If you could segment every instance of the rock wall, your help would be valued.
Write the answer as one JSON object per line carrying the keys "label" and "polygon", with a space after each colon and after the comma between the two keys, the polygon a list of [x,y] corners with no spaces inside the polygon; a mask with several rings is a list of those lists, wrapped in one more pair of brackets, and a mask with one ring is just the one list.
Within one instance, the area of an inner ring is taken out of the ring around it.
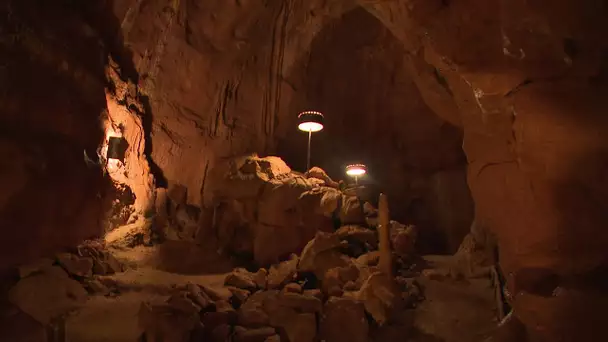
{"label": "rock wall", "polygon": [[75,245],[84,239],[98,236],[104,232],[105,225],[102,220],[109,206],[113,190],[109,178],[103,175],[100,168],[86,163],[84,155],[95,157],[97,148],[104,137],[99,119],[106,106],[104,87],[104,61],[108,51],[101,45],[93,30],[76,7],[57,6],[41,1],[34,8],[29,2],[5,1],[0,5],[2,39],[0,43],[0,143],[0,232],[0,271],[11,265],[52,253],[58,249]]}

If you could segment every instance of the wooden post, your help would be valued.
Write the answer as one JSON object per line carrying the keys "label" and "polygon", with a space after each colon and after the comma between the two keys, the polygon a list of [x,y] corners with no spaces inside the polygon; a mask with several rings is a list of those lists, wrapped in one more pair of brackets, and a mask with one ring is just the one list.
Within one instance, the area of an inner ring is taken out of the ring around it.
{"label": "wooden post", "polygon": [[379,250],[380,254],[379,267],[382,272],[392,278],[393,274],[392,260],[392,256],[390,242],[390,220],[388,202],[387,196],[381,193],[379,197],[379,211],[378,215],[379,221],[378,229],[379,235]]}

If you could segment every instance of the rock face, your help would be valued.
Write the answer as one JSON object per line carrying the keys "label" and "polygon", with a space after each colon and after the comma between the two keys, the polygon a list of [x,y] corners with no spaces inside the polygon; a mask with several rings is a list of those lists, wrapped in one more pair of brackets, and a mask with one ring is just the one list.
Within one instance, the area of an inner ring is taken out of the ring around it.
{"label": "rock face", "polygon": [[251,256],[260,265],[267,265],[287,258],[290,254],[299,252],[315,235],[317,231],[333,231],[332,215],[351,222],[364,222],[362,209],[356,197],[345,195],[331,187],[327,187],[295,173],[279,158],[273,157],[260,158],[256,156],[232,158],[209,172],[212,181],[210,195],[206,202],[207,206],[214,206],[216,227],[212,227],[212,233],[216,235],[222,248],[234,253]]}

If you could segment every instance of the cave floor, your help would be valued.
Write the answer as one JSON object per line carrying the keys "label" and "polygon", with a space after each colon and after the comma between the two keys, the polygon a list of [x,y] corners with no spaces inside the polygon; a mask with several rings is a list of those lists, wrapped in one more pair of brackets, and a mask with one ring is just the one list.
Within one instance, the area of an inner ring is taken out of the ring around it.
{"label": "cave floor", "polygon": [[[138,326],[138,313],[141,303],[145,301],[163,301],[168,298],[172,288],[178,285],[190,283],[199,284],[222,290],[223,281],[231,266],[229,262],[216,260],[211,263],[209,257],[201,257],[202,251],[194,249],[181,248],[182,254],[174,260],[168,260],[160,256],[172,255],[168,251],[181,246],[171,242],[166,245],[112,251],[124,262],[130,263],[133,267],[125,272],[104,277],[103,282],[111,282],[120,292],[114,296],[92,296],[82,308],[68,316],[65,322],[66,342],[137,342],[141,332]],[[482,342],[497,325],[493,288],[490,279],[482,278],[457,281],[453,280],[437,280],[418,276],[417,281],[423,286],[425,298],[414,311],[414,329],[410,331],[404,340],[403,330],[392,336],[382,336],[381,341],[442,342]],[[197,262],[186,262],[183,253],[200,256]]]}

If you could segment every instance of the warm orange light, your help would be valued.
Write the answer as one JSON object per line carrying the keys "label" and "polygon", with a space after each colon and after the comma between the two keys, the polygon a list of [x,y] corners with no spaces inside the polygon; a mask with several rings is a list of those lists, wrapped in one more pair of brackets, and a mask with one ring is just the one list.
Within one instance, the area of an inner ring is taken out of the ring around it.
{"label": "warm orange light", "polygon": [[305,132],[316,132],[320,131],[325,127],[323,126],[324,116],[320,112],[314,111],[305,111],[298,115],[299,124],[298,125],[298,129]]}
{"label": "warm orange light", "polygon": [[362,164],[351,164],[353,165],[348,165],[346,168],[346,174],[352,177],[358,177],[363,175],[366,174],[367,170],[366,171],[366,166]]}

